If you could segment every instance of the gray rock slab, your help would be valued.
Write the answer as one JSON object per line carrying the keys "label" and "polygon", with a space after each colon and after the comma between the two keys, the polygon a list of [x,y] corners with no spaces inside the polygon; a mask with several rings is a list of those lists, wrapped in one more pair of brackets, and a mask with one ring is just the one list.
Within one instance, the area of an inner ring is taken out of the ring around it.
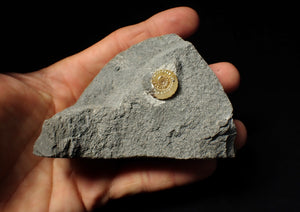
{"label": "gray rock slab", "polygon": [[[34,155],[47,157],[72,158],[78,157],[87,158],[115,158],[155,157],[182,159],[194,159],[228,157],[235,157],[234,142],[236,131],[232,117],[233,110],[230,102],[216,76],[191,43],[183,40],[177,35],[171,34],[159,37],[151,38],[135,45],[114,57],[98,74],[82,94],[77,103],[52,117],[44,122],[41,134],[34,145]],[[154,71],[162,67],[174,68],[178,79],[178,89],[173,97],[165,100],[158,100],[151,95],[151,77]]]}

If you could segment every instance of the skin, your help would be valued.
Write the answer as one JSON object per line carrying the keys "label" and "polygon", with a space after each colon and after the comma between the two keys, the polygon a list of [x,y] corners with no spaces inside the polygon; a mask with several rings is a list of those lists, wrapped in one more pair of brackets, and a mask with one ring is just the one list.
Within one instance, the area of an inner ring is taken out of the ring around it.
{"label": "skin", "polygon": [[[163,160],[127,160],[123,161],[105,160],[79,160],[42,158],[32,155],[33,144],[40,132],[43,121],[58,112],[74,104],[80,95],[103,66],[118,53],[139,42],[148,38],[170,33],[176,33],[185,39],[195,32],[198,26],[199,20],[197,13],[189,7],[180,7],[164,11],[139,24],[122,28],[112,33],[102,40],[82,52],[66,58],[50,66],[38,71],[26,74],[0,74],[0,152],[0,211],[91,211],[94,207],[105,203],[110,199],[118,198],[132,194],[155,191],[194,182],[205,178],[212,174],[216,167],[216,160],[193,160],[189,161]],[[237,70],[232,64],[223,62],[210,65],[227,93],[233,91],[239,86],[239,74]],[[246,130],[242,122],[235,120],[237,131],[236,145],[239,149],[246,143]]]}

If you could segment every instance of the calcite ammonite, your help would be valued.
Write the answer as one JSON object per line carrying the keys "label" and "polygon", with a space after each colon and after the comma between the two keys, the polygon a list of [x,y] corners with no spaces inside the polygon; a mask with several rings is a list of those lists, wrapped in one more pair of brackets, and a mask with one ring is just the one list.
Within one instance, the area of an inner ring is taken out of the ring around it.
{"label": "calcite ammonite", "polygon": [[157,98],[158,99],[167,99],[173,96],[175,93],[178,87],[178,80],[176,75],[173,71],[164,69],[162,69],[154,72],[151,82],[153,87],[153,96]]}

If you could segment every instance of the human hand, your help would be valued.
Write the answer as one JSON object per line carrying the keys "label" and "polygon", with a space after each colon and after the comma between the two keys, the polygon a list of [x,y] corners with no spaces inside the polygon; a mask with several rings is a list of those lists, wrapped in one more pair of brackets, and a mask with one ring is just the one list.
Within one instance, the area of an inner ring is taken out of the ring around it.
{"label": "human hand", "polygon": [[[192,34],[198,26],[198,17],[194,10],[184,7],[179,7],[162,12],[141,23],[119,29],[94,45],[83,51],[36,72],[25,74],[0,74],[0,152],[0,211],[89,211],[97,205],[106,203],[109,199],[119,198],[125,195],[164,189],[189,183],[209,177],[216,168],[216,160],[108,160],[64,159],[41,158],[32,154],[33,145],[39,134],[44,120],[75,103],[83,91],[103,66],[118,53],[139,42],[148,38],[171,33],[175,33],[184,38]],[[217,63],[210,65],[227,93],[235,90],[239,84],[239,74],[236,68],[228,63]],[[246,130],[243,124],[236,120],[237,133],[236,144],[238,149],[246,142]]]}

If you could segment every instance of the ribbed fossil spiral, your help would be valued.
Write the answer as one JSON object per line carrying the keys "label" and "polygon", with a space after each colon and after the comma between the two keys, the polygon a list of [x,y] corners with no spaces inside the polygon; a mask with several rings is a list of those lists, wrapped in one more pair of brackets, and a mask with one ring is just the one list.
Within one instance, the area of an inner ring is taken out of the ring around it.
{"label": "ribbed fossil spiral", "polygon": [[162,69],[155,71],[153,74],[151,82],[153,87],[153,96],[157,98],[158,99],[167,99],[173,96],[175,93],[178,87],[178,80],[176,74],[172,71],[165,69]]}

